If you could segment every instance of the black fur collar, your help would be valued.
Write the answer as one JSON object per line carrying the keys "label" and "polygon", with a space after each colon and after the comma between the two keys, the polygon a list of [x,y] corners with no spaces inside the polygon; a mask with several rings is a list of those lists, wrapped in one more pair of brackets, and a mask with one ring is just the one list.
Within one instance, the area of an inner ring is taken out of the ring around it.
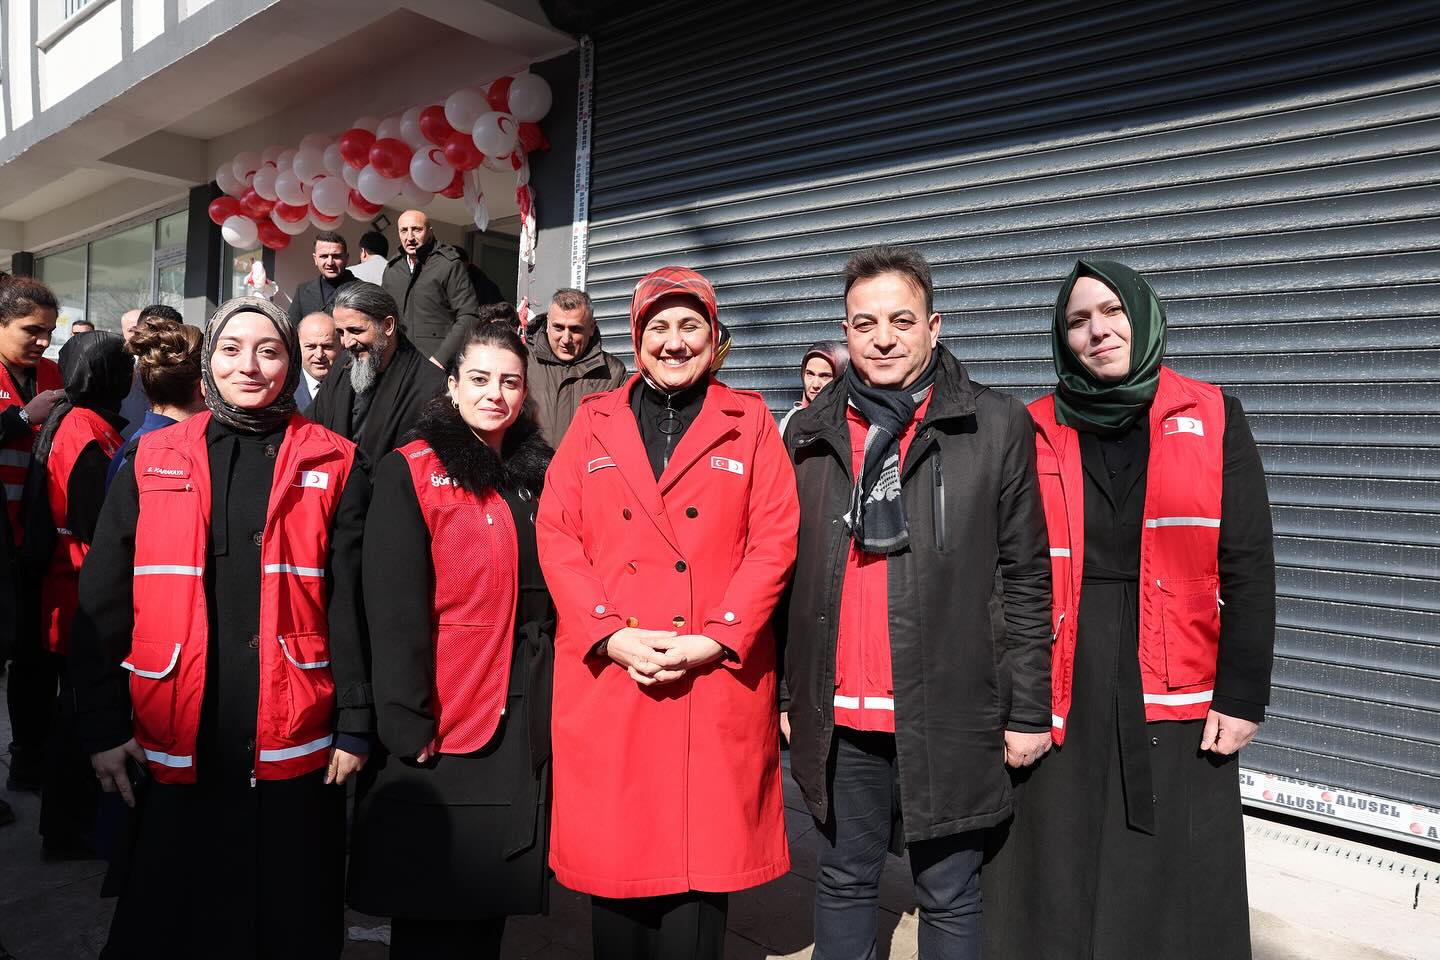
{"label": "black fur collar", "polygon": [[446,395],[442,394],[429,402],[423,410],[410,437],[423,439],[436,453],[447,473],[466,490],[479,495],[498,488],[514,491],[527,490],[535,496],[541,492],[545,472],[553,454],[552,448],[545,442],[533,420],[524,412],[508,430],[499,456],[486,444],[480,441],[465,423]]}

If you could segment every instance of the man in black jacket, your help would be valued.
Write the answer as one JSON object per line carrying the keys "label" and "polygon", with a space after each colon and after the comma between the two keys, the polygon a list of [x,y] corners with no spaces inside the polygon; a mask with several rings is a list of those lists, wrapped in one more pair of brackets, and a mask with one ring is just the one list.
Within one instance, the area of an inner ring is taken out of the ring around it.
{"label": "man in black jacket", "polygon": [[358,281],[346,287],[336,298],[333,315],[344,349],[341,358],[322,383],[308,414],[315,422],[355,442],[372,465],[400,444],[426,404],[446,388],[446,374],[422,355],[398,328],[398,309],[392,298],[379,286]]}
{"label": "man in black jacket", "polygon": [[1050,720],[1050,591],[1048,545],[1035,467],[1033,423],[1021,402],[972,382],[963,366],[939,343],[941,317],[933,311],[930,268],[916,251],[877,248],[852,256],[845,272],[848,372],[791,420],[787,444],[795,463],[802,512],[795,580],[776,629],[785,650],[781,724],[792,744],[792,773],[823,836],[815,905],[815,955],[826,959],[874,957],[878,887],[886,851],[908,848],[919,904],[921,958],[979,957],[981,833],[1010,814],[1007,764],[1026,766],[1048,749]]}
{"label": "man in black jacket", "polygon": [[399,306],[404,331],[421,353],[442,369],[447,368],[467,324],[478,316],[479,302],[466,263],[455,246],[438,242],[434,237],[425,214],[417,209],[401,213],[398,223],[402,251],[387,264],[382,285]]}
{"label": "man in black jacket", "polygon": [[326,230],[316,234],[312,255],[318,274],[316,278],[299,285],[292,298],[288,312],[291,323],[298,326],[304,317],[317,312],[329,313],[340,289],[357,280],[347,268],[348,258],[348,248],[345,239],[338,233]]}

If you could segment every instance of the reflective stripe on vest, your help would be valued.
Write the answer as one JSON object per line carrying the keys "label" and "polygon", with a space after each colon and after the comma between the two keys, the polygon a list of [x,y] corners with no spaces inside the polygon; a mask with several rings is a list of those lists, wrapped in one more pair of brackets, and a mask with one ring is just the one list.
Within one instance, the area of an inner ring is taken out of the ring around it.
{"label": "reflective stripe on vest", "polygon": [[[1160,383],[1149,414],[1150,446],[1141,545],[1139,632],[1139,659],[1146,718],[1150,721],[1204,718],[1211,702],[1219,637],[1218,542],[1223,474],[1224,398],[1216,387],[1161,369]],[[1055,422],[1052,395],[1030,405],[1037,427],[1037,467],[1050,540],[1055,636],[1052,663],[1052,736],[1062,744],[1071,699],[1084,553],[1084,492],[1078,433]],[[1167,428],[1182,421],[1183,430]]]}
{"label": "reflective stripe on vest", "polygon": [[[354,445],[298,416],[291,419],[276,455],[260,555],[259,668],[254,780],[289,779],[322,767],[333,738],[335,695],[330,669],[324,560],[328,553],[332,525],[354,458]],[[194,755],[204,689],[209,626],[204,575],[212,505],[206,430],[210,415],[202,413],[170,428],[142,436],[133,461],[141,514],[135,531],[134,632],[127,662],[137,742],[145,749],[157,782],[194,783],[196,766],[208,760]],[[325,484],[298,482],[305,474],[325,475]]]}

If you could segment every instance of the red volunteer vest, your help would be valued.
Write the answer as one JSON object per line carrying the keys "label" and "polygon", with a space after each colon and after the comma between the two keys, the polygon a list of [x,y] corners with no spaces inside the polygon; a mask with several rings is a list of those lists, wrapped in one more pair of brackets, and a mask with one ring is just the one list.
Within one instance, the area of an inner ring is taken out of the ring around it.
{"label": "red volunteer vest", "polygon": [[112,459],[123,443],[121,436],[102,416],[89,409],[73,408],[61,423],[53,438],[48,463],[48,497],[50,512],[56,526],[57,544],[41,588],[41,622],[47,649],[64,655],[68,650],[68,638],[78,600],[78,575],[88,549],[68,528],[68,483],[77,460],[84,449],[92,442],[98,443],[105,456]]}
{"label": "red volunteer vest", "polygon": [[[324,766],[333,737],[334,685],[330,670],[325,574],[332,523],[354,459],[354,444],[296,415],[291,420],[277,454],[262,538],[259,631],[259,688],[254,779],[275,780],[296,777]],[[160,783],[194,783],[195,747],[205,682],[208,618],[204,579],[212,503],[206,430],[211,415],[204,412],[170,428],[142,436],[134,461],[140,511],[135,533],[134,628],[130,654],[122,665],[129,670],[136,737]]]}
{"label": "red volunteer vest", "polygon": [[421,512],[430,534],[434,580],[432,603],[432,633],[435,655],[435,686],[432,708],[437,725],[433,753],[464,754],[481,749],[492,739],[507,704],[517,593],[518,543],[511,512],[503,497],[493,491],[478,497],[452,481],[435,452],[421,439],[400,448],[407,460]]}
{"label": "red volunteer vest", "polygon": [[[1220,629],[1218,551],[1223,469],[1224,401],[1215,386],[1180,376],[1164,366],[1149,416],[1150,446],[1139,574],[1139,660],[1147,721],[1204,719],[1212,701]],[[1062,744],[1071,696],[1084,556],[1084,496],[1079,436],[1073,429],[1056,424],[1053,394],[1029,405],[1037,427],[1037,468],[1049,532],[1053,589],[1052,737]]]}
{"label": "red volunteer vest", "polygon": [[[20,501],[30,464],[34,439],[43,423],[34,423],[29,433],[18,437],[0,449],[0,481],[4,486],[12,538],[17,545],[23,539],[23,530],[19,520]],[[7,366],[0,362],[0,413],[11,407],[24,407],[24,400]],[[36,392],[63,388],[63,378],[56,362],[42,358],[36,365]]]}

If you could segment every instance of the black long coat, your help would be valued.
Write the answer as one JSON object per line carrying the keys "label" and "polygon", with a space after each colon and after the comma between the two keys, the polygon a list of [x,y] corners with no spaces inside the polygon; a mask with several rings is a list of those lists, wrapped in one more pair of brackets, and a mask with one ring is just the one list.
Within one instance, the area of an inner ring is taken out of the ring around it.
{"label": "black long coat", "polygon": [[355,442],[370,464],[378,464],[382,457],[398,446],[414,426],[427,403],[446,388],[446,374],[432,363],[402,334],[397,334],[399,341],[391,360],[372,389],[373,397],[360,434],[356,435],[353,419],[355,392],[351,384],[349,368],[354,359],[348,351],[342,351],[342,357],[322,383],[307,414],[311,420]]}
{"label": "black long coat", "polygon": [[[294,779],[251,782],[259,684],[258,633],[261,559],[259,543],[282,430],[264,435],[237,434],[212,421],[207,431],[212,489],[212,512],[205,578],[209,623],[206,683],[202,700],[194,784],[147,783],[106,879],[105,894],[119,896],[106,958],[337,958],[343,945],[345,787],[323,784],[324,769]],[[132,461],[121,468],[111,487],[80,580],[80,602],[71,639],[70,668],[76,692],[78,733],[88,752],[110,749],[133,737],[126,676],[118,665],[128,655],[133,625],[134,536],[140,508]],[[338,741],[360,751],[373,725],[359,584],[360,543],[370,483],[358,456],[334,519],[327,569],[332,673],[336,684]]]}
{"label": "black long coat", "polygon": [[[937,838],[998,823],[1010,814],[1010,788],[1003,764],[1004,730],[1046,731],[1050,722],[1050,582],[1048,546],[1035,466],[1033,421],[1019,400],[972,382],[961,363],[942,348],[928,411],[901,467],[901,493],[910,533],[910,547],[887,558],[897,755],[904,843]],[[839,380],[790,420],[786,442],[795,463],[801,511],[797,563],[785,613],[777,618],[782,636],[791,731],[791,770],[813,815],[823,823],[829,814],[837,621],[850,534],[844,520],[853,486],[845,381]]]}
{"label": "black long coat", "polygon": [[[1148,425],[1143,417],[1137,429],[1112,441],[1081,433],[1085,515],[1085,557],[1071,708],[1064,743],[1027,770],[1017,772],[1015,820],[992,831],[984,870],[987,956],[1066,960],[1118,957],[1163,957],[1178,960],[1244,960],[1251,955],[1237,754],[1222,758],[1198,751],[1204,720],[1145,723],[1137,652],[1139,546],[1147,477]],[[1268,697],[1274,621],[1274,580],[1270,522],[1263,471],[1239,402],[1227,396],[1219,557],[1222,615],[1214,708],[1228,715],[1259,721]]]}
{"label": "black long coat", "polygon": [[[440,755],[420,765],[413,760],[435,735],[432,601],[435,576],[463,577],[474,566],[512,563],[509,558],[468,555],[437,566],[408,465],[399,451],[387,455],[376,471],[372,507],[367,521],[364,576],[374,649],[374,671],[379,731],[386,751],[362,776],[351,848],[348,900],[356,909],[382,916],[455,919],[541,912],[547,895],[549,729],[554,613],[536,552],[534,520],[550,450],[537,433],[507,452],[503,483],[501,462],[469,434],[447,404],[427,411],[419,429],[437,452],[456,443],[473,447],[458,459],[441,457],[446,466],[467,461],[491,476],[487,489],[499,489],[511,511],[518,541],[516,624],[506,707],[495,736],[483,749],[467,755]],[[535,428],[524,421],[510,431],[514,438]]]}
{"label": "black long coat", "polygon": [[459,347],[460,339],[468,322],[477,319],[480,303],[468,266],[455,246],[432,240],[419,251],[417,267],[412,271],[403,250],[389,261],[383,274],[381,286],[394,298],[401,311],[404,331],[423,355],[447,366]]}

